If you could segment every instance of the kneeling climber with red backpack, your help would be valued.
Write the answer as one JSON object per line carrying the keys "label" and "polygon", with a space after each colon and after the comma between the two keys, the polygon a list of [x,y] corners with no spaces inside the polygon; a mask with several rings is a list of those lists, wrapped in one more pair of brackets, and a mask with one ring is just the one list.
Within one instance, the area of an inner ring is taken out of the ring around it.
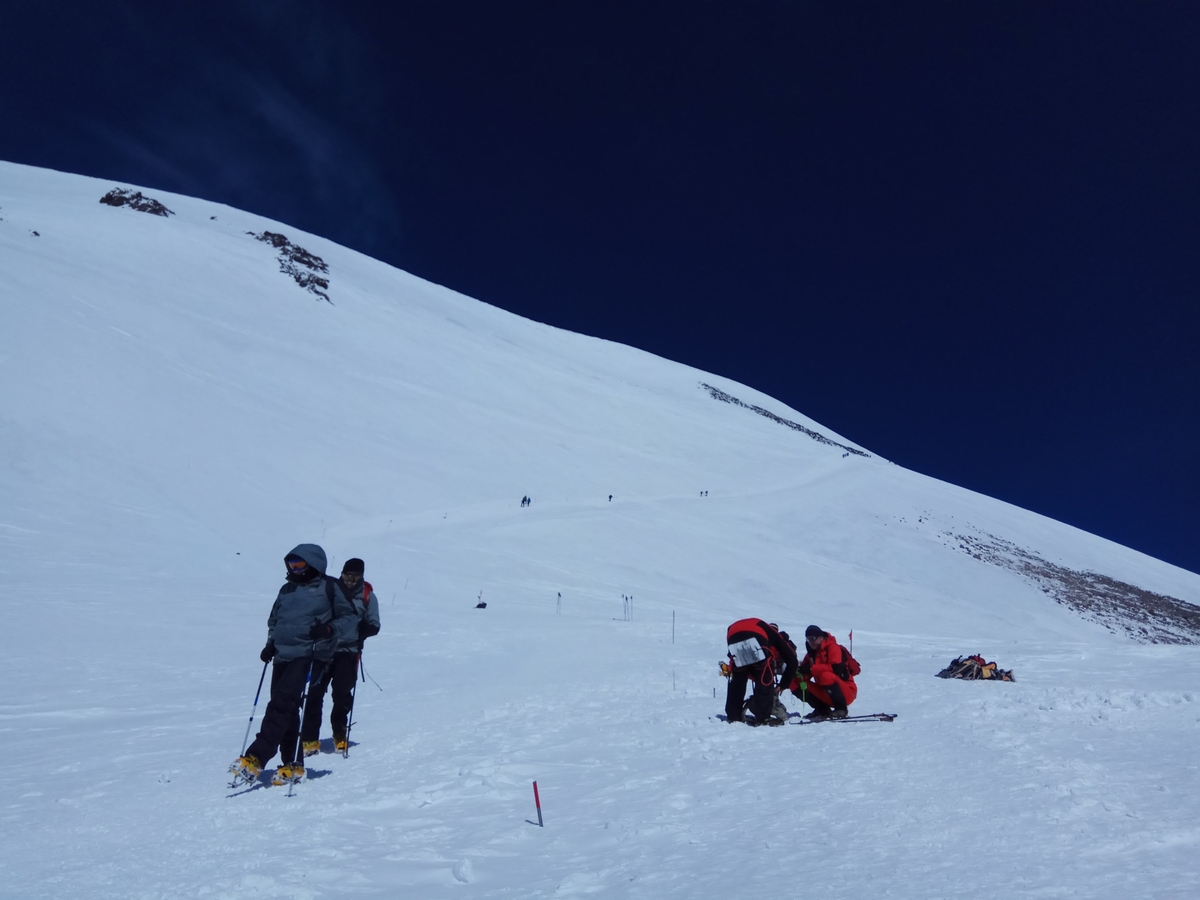
{"label": "kneeling climber with red backpack", "polygon": [[791,684],[792,693],[813,707],[813,711],[806,715],[806,719],[833,718],[845,718],[848,714],[848,707],[857,697],[857,687],[853,678],[861,672],[861,667],[848,651],[837,642],[836,638],[811,624],[805,631],[807,653],[799,665],[799,675]]}
{"label": "kneeling climber with red backpack", "polygon": [[[798,661],[795,648],[784,634],[775,626],[760,619],[748,618],[733,623],[727,630],[729,663],[722,667],[728,671],[729,679],[726,702],[726,717],[728,722],[745,722],[752,725],[781,725],[786,722],[787,712],[777,698],[778,692],[793,682],[797,672]],[[748,706],[754,718],[747,721],[743,712],[746,685],[753,678],[753,693]],[[782,667],[782,677],[777,689],[776,675]]]}

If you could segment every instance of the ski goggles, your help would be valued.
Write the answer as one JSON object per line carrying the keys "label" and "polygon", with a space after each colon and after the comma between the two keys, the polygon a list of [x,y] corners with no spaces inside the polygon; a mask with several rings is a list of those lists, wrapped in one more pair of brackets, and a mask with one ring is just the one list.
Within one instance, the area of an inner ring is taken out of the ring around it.
{"label": "ski goggles", "polygon": [[306,561],[299,557],[286,557],[285,562],[288,569],[289,573],[298,575],[303,573],[307,567]]}

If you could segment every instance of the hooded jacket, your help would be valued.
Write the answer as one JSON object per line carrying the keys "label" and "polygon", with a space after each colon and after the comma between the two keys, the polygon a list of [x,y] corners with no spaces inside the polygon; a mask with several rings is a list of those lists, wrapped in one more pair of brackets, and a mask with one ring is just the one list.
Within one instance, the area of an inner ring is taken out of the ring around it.
{"label": "hooded jacket", "polygon": [[[281,662],[310,657],[319,661],[327,661],[332,658],[341,620],[348,618],[357,620],[354,609],[334,581],[324,574],[328,562],[322,548],[314,544],[300,544],[287,555],[301,557],[318,575],[307,582],[297,582],[290,579],[279,591],[268,619],[268,639],[275,647],[276,659]],[[335,635],[315,641],[309,636],[313,627],[319,624],[332,624]]]}
{"label": "hooded jacket", "polygon": [[[831,685],[836,682],[845,685],[854,685],[854,676],[842,666],[844,652],[834,636],[826,633],[820,645],[815,652],[809,650],[800,666],[800,672],[810,675],[812,681],[821,686]],[[840,677],[839,672],[847,677]]]}
{"label": "hooded jacket", "polygon": [[379,603],[368,581],[362,580],[351,590],[338,578],[337,587],[354,610],[354,617],[342,617],[337,623],[337,643],[336,652],[357,652],[361,649],[360,630],[364,625],[363,632],[368,636],[376,634],[380,631]]}

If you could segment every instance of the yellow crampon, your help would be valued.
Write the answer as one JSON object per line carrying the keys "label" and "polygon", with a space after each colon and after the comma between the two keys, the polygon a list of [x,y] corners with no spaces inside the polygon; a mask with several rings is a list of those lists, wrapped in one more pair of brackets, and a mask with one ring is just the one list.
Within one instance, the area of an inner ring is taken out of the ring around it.
{"label": "yellow crampon", "polygon": [[256,780],[262,770],[262,766],[256,757],[248,755],[237,758],[228,771],[234,777],[231,786],[235,787],[243,784],[249,784]]}
{"label": "yellow crampon", "polygon": [[303,780],[306,771],[302,765],[296,763],[289,765],[282,765],[278,767],[272,781],[272,785],[277,786],[292,783],[298,783]]}

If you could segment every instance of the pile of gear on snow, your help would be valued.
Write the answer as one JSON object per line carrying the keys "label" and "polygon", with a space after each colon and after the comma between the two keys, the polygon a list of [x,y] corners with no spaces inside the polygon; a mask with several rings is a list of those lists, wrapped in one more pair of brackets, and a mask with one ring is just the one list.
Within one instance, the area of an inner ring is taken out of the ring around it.
{"label": "pile of gear on snow", "polygon": [[1016,681],[1012,671],[1000,669],[995,662],[987,662],[981,655],[972,655],[953,659],[950,664],[936,675],[941,678],[954,678],[968,680]]}

